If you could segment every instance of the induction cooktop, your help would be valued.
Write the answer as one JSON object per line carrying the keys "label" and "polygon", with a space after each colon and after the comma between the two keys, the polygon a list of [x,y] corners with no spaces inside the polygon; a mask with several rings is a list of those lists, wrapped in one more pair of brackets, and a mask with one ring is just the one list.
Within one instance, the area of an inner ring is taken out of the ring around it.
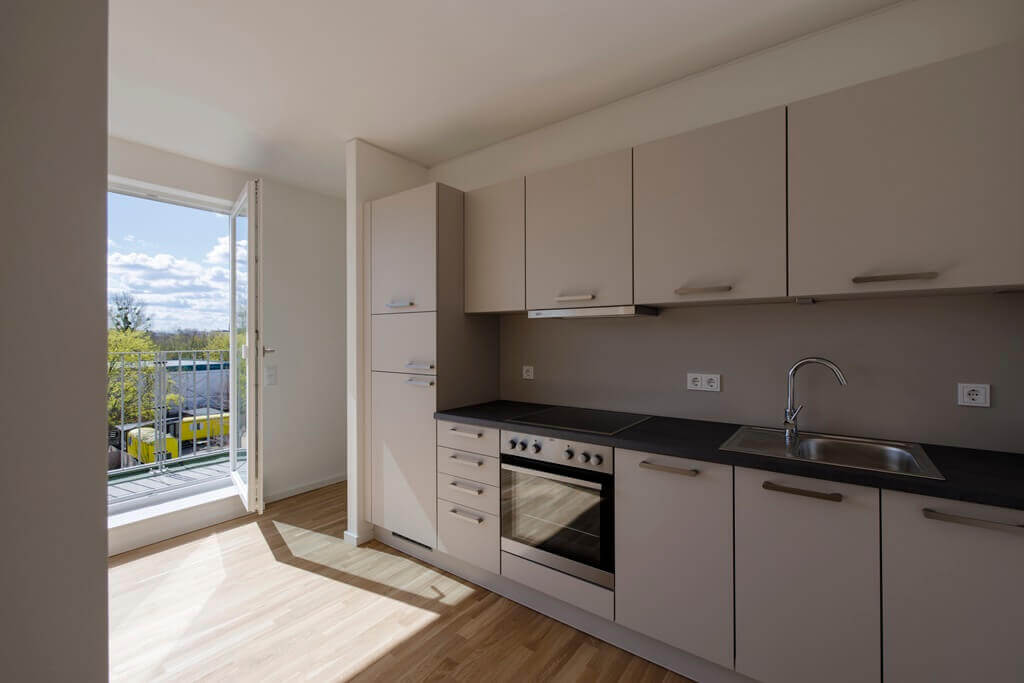
{"label": "induction cooktop", "polygon": [[609,436],[614,435],[628,428],[647,420],[650,416],[609,411],[567,407],[551,407],[508,420],[514,423],[598,434]]}

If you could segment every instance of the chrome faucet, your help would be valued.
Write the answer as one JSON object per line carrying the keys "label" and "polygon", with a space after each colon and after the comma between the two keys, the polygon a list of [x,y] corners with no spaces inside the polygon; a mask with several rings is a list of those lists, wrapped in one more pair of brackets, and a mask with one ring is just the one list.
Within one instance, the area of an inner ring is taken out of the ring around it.
{"label": "chrome faucet", "polygon": [[794,392],[794,381],[798,369],[807,364],[820,364],[832,370],[841,386],[847,386],[847,381],[842,371],[832,362],[822,357],[808,357],[797,361],[790,369],[788,373],[787,400],[783,426],[785,430],[785,441],[787,446],[798,439],[798,432],[797,417],[804,405],[794,408],[795,397]]}

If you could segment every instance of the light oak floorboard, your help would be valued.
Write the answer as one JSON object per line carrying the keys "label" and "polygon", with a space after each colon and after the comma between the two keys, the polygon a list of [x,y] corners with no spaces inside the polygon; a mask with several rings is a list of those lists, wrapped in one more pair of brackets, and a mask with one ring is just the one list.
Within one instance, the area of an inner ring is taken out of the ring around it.
{"label": "light oak floorboard", "polygon": [[111,679],[117,681],[488,681],[687,681],[673,673],[375,541],[356,549],[342,540],[346,524],[345,482],[270,504],[262,517],[248,516],[112,557],[109,561]]}

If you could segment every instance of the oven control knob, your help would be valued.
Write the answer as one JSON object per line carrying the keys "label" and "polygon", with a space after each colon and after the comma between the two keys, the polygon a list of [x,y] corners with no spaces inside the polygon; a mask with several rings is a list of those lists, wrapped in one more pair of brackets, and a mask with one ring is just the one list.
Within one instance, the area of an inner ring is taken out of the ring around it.
{"label": "oven control knob", "polygon": [[583,452],[580,457],[581,462],[585,463],[589,463],[591,459],[591,455],[586,452]]}
{"label": "oven control knob", "polygon": [[599,454],[594,454],[592,457],[592,463],[596,466],[600,466],[603,462],[603,458],[604,457]]}
{"label": "oven control knob", "polygon": [[514,438],[509,440],[509,448],[511,449],[515,449],[517,445],[518,441]]}
{"label": "oven control knob", "polygon": [[537,442],[534,442],[531,446],[531,451],[535,454],[539,453],[541,450],[541,444]]}
{"label": "oven control knob", "polygon": [[524,440],[520,441],[519,440],[518,446],[519,450],[524,451],[526,450],[527,446],[527,442]]}
{"label": "oven control knob", "polygon": [[567,460],[572,460],[574,457],[574,453],[572,449],[566,449],[564,453],[564,458]]}

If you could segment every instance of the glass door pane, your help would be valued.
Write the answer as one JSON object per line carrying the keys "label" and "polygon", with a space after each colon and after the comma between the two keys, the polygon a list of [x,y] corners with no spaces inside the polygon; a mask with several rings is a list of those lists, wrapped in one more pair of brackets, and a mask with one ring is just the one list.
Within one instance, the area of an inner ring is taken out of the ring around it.
{"label": "glass door pane", "polygon": [[262,511],[262,484],[259,471],[258,428],[259,387],[258,382],[261,350],[258,329],[257,242],[259,181],[250,181],[237,202],[231,216],[230,229],[231,255],[231,335],[230,470],[240,496],[249,511]]}

